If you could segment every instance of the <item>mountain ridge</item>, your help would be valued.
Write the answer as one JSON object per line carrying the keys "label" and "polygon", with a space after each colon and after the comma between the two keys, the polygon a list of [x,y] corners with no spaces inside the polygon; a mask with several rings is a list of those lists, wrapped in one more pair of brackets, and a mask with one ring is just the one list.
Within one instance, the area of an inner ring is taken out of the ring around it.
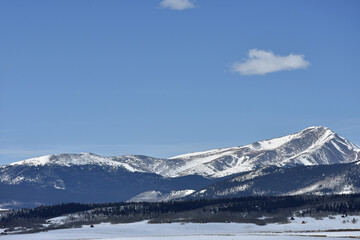
{"label": "mountain ridge", "polygon": [[[296,133],[277,138],[256,142],[243,146],[213,150],[176,156],[170,159],[181,159],[197,161],[199,158],[202,164],[209,165],[205,171],[216,176],[221,176],[233,174],[232,169],[218,173],[211,173],[211,168],[217,168],[214,163],[218,162],[220,166],[224,166],[229,160],[238,161],[231,167],[237,167],[239,172],[254,170],[259,167],[274,165],[284,167],[294,165],[308,165],[329,164],[350,162],[359,159],[359,147],[336,134],[328,128],[320,126],[321,127],[310,127]],[[308,139],[317,140],[306,147],[300,145],[309,144],[309,141],[301,141],[304,134]],[[194,173],[202,170],[196,167],[192,169],[186,169],[187,173]],[[325,149],[321,149],[321,147],[332,149],[329,153],[324,153]],[[301,144],[293,146],[289,146],[291,142],[297,142]],[[336,156],[330,153],[337,151],[342,153]],[[320,137],[316,139],[314,135],[320,134]],[[259,163],[261,166],[254,166]],[[333,159],[329,163],[328,159]],[[258,160],[257,163],[252,159]],[[252,160],[255,164],[251,164]],[[268,160],[268,164],[263,164],[267,162]]]}
{"label": "mountain ridge", "polygon": [[[100,202],[136,200],[156,201],[167,200],[185,197],[200,197],[217,198],[223,196],[254,195],[269,194],[273,195],[311,193],[327,194],[332,192],[339,193],[344,188],[346,193],[355,193],[360,192],[360,148],[325,127],[311,127],[296,133],[278,138],[256,142],[248,145],[180,155],[168,159],[156,158],[140,155],[130,155],[115,157],[104,157],[91,153],[48,155],[16,162],[6,165],[0,166],[0,193],[0,207],[13,207],[20,203],[29,206],[67,202]],[[318,173],[332,175],[319,178]],[[328,182],[333,182],[335,187],[328,186]],[[284,184],[278,186],[278,180]]]}
{"label": "mountain ridge", "polygon": [[122,167],[131,172],[155,173],[165,177],[177,177],[189,175],[199,175],[212,178],[224,177],[241,172],[250,171],[259,168],[267,166],[292,167],[298,165],[314,165],[344,163],[355,161],[360,159],[360,148],[332,131],[326,127],[318,126],[320,127],[310,127],[296,133],[276,138],[256,142],[243,146],[215,149],[201,152],[189,153],[176,156],[167,159],[161,158],[157,158],[141,155],[131,155],[104,157],[91,153],[69,154],[58,154],[39,157],[16,162],[8,165],[30,165],[39,166],[49,164],[56,164],[64,166],[85,165],[89,164],[104,165],[110,166],[114,168]]}

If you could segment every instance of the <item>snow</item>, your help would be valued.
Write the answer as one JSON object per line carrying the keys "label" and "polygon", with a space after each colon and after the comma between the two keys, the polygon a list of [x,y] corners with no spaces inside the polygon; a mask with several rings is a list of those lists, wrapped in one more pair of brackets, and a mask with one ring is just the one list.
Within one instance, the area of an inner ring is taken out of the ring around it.
{"label": "snow", "polygon": [[104,157],[100,156],[90,153],[82,153],[78,154],[62,154],[48,155],[16,162],[9,164],[11,166],[23,165],[36,166],[42,166],[50,164],[56,164],[56,165],[68,167],[76,165],[82,165],[95,164],[100,166],[123,167],[132,172],[136,171],[141,172],[140,170],[132,167],[128,164],[120,162],[115,160],[111,157]]}
{"label": "snow", "polygon": [[[259,151],[276,149],[277,148],[281,146],[302,134],[305,131],[318,128],[324,128],[322,127],[310,127],[300,132],[285,136],[268,140],[265,140],[253,143],[248,145],[235,147],[218,149],[199,152],[189,153],[172,157],[168,159],[188,158],[187,159],[201,156],[205,156],[217,154],[221,154],[228,151],[235,151],[244,148],[249,148],[255,151]],[[327,133],[334,133],[329,129],[328,129]]]}
{"label": "snow", "polygon": [[308,193],[315,194],[320,193],[322,189],[330,189],[334,187],[335,186],[341,186],[343,187],[339,190],[341,191],[335,189],[332,193],[335,194],[347,194],[354,193],[354,189],[353,186],[346,185],[344,176],[338,175],[337,175],[333,177],[331,176],[324,179],[316,182],[310,185],[292,192],[288,193],[288,195],[295,195],[310,194]]}
{"label": "snow", "polygon": [[[243,147],[236,147],[220,149],[197,153],[181,155],[182,156],[186,156],[182,158],[185,162],[185,165],[177,169],[177,172],[175,172],[174,176],[182,176],[187,175],[198,174],[204,176],[221,177],[241,172],[252,170],[253,166],[244,160],[248,160],[250,159],[246,156],[239,157],[235,154],[248,146]],[[231,165],[222,170],[216,170],[211,163],[225,157],[231,157],[233,160]],[[178,156],[170,159],[180,158],[180,156]]]}
{"label": "snow", "polygon": [[340,152],[345,155],[346,153],[342,150],[340,146],[337,145],[339,144],[335,143],[337,142],[332,140],[331,142],[336,149]]}
{"label": "snow", "polygon": [[[355,145],[349,142],[345,139],[337,135],[329,129],[325,127],[311,127],[302,131],[289,135],[277,138],[257,142],[244,146],[239,146],[185,154],[172,157],[168,159],[163,159],[132,155],[119,157],[104,157],[89,153],[73,154],[58,154],[29,159],[9,164],[13,166],[20,165],[43,166],[49,164],[56,164],[62,166],[66,166],[94,164],[101,166],[109,166],[115,168],[122,167],[131,172],[146,172],[155,173],[167,177],[176,177],[196,174],[208,177],[216,178],[253,170],[259,167],[263,167],[271,165],[282,167],[291,164],[312,165],[337,163],[355,161],[360,157],[360,149]],[[336,162],[330,162],[326,153],[326,148],[325,143],[330,144],[335,148],[340,160]],[[0,181],[16,183],[26,181],[20,177],[16,178],[7,179],[5,174],[0,177]],[[351,159],[345,154],[344,150],[346,147],[355,154],[355,159]],[[57,184],[55,187],[63,188]],[[271,155],[271,160],[267,157]]]}
{"label": "snow", "polygon": [[[195,239],[204,240],[259,240],[263,239],[268,240],[318,240],[320,236],[324,239],[330,239],[334,237],[337,239],[346,239],[360,236],[360,232],[350,230],[353,229],[359,229],[359,216],[350,216],[343,218],[340,216],[327,217],[323,219],[305,218],[297,218],[295,215],[295,220],[287,224],[270,224],[263,226],[258,226],[254,224],[224,223],[208,223],[204,224],[188,223],[156,224],[148,224],[146,221],[128,224],[111,224],[107,223],[97,224],[93,229],[87,225],[80,228],[57,230],[32,234],[11,235],[1,236],[0,240],[21,240],[25,239],[30,240],[96,240],[123,240],[127,239],[148,240],[162,239],[167,240],[191,240]],[[341,229],[341,231],[327,231]],[[354,218],[356,223],[351,223]],[[305,224],[301,224],[304,220]]]}
{"label": "snow", "polygon": [[186,190],[172,191],[165,197],[161,200],[164,201],[169,201],[180,198],[187,196],[195,192],[195,190],[187,189]]}
{"label": "snow", "polygon": [[245,184],[237,186],[231,188],[223,189],[225,190],[218,191],[214,194],[217,196],[225,196],[227,195],[236,193],[247,190],[251,185],[252,184]]}
{"label": "snow", "polygon": [[207,150],[209,151],[196,152],[190,153],[179,155],[172,157],[168,158],[170,159],[189,158],[196,156],[200,156],[207,155],[217,154],[228,150],[233,148],[219,148],[221,149]]}
{"label": "snow", "polygon": [[350,185],[347,185],[343,186],[342,192],[341,190],[339,193],[340,194],[352,194],[356,191],[354,191],[354,186]]}
{"label": "snow", "polygon": [[147,191],[139,194],[127,201],[130,202],[154,202],[169,201],[187,196],[195,192],[195,190],[185,189],[187,190],[172,191],[168,194],[164,194],[159,191]]}
{"label": "snow", "polygon": [[154,202],[158,201],[158,199],[162,197],[162,193],[159,191],[148,191],[141,193],[131,198],[128,202]]}
{"label": "snow", "polygon": [[[355,152],[360,151],[357,147],[349,142],[345,139],[338,136],[328,128],[324,127],[310,127],[300,132],[282,137],[256,142],[248,145],[229,148],[218,149],[200,152],[190,153],[176,156],[169,159],[184,159],[185,165],[180,168],[175,176],[181,176],[191,174],[199,174],[204,176],[221,177],[241,172],[253,170],[258,164],[267,165],[273,165],[281,167],[289,163],[305,165],[330,164],[328,157],[324,154],[322,149],[325,143],[331,143],[337,149],[339,154],[345,157],[346,155],[339,145],[340,144]],[[284,146],[294,140],[306,141],[305,135],[310,133],[312,137],[318,137],[306,148],[302,149],[292,145]],[[222,169],[217,169],[211,164],[216,161],[220,161],[226,157],[234,160]],[[276,155],[271,161],[265,162],[258,162],[266,151],[275,151]],[[286,148],[293,147],[294,149],[290,154]],[[316,159],[311,155],[316,155],[317,159],[320,155],[320,161]],[[344,158],[345,163],[350,161]]]}
{"label": "snow", "polygon": [[59,189],[63,190],[67,188],[63,187],[64,186],[58,186],[55,182],[54,185],[53,185],[55,189]]}
{"label": "snow", "polygon": [[[271,150],[279,147],[283,145],[293,139],[296,135],[287,135],[289,136],[279,137],[281,138],[276,138],[269,140],[261,141],[257,143],[259,143],[261,147],[258,149],[255,150]],[[253,148],[253,146],[249,145],[247,146]]]}
{"label": "snow", "polygon": [[[199,152],[189,153],[172,157],[168,159],[188,159],[196,157],[209,156],[204,160],[202,161],[207,162],[208,162],[214,159],[215,158],[210,156],[213,155],[219,155],[221,156],[216,156],[216,158],[223,156],[224,154],[228,154],[229,151],[236,151],[240,149],[247,148],[249,148],[255,151],[271,150],[277,148],[291,140],[298,135],[296,134],[291,134],[293,135],[289,135],[269,140],[260,141],[258,142],[243,146],[232,147],[228,148],[224,148]],[[256,147],[259,146],[261,147]]]}
{"label": "snow", "polygon": [[47,156],[36,157],[38,158],[33,158],[21,161],[15,162],[8,165],[14,166],[17,165],[26,165],[41,166],[45,165],[49,163],[50,163],[50,159],[51,155],[45,155]]}
{"label": "snow", "polygon": [[68,216],[64,215],[66,216],[61,216],[53,218],[47,220],[47,222],[54,224],[60,224],[64,223],[65,220],[68,219]]}
{"label": "snow", "polygon": [[233,147],[235,148],[230,148],[214,150],[209,151],[190,154],[187,154],[175,157],[170,158],[170,159],[174,159],[181,158],[187,160],[191,160],[186,162],[186,166],[182,167],[182,168],[183,169],[178,171],[183,171],[187,169],[192,168],[198,165],[202,165],[206,163],[210,162],[218,158],[229,155],[232,152],[237,150],[241,148],[242,147]]}

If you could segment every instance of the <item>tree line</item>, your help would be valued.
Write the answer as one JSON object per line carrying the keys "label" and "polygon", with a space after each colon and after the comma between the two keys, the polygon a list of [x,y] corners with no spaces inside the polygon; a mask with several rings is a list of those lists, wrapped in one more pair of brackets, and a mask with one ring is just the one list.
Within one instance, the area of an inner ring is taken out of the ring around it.
{"label": "tree line", "polygon": [[251,215],[257,216],[264,215],[275,215],[281,213],[288,215],[298,213],[304,216],[323,213],[334,214],[343,214],[360,213],[360,194],[353,194],[349,195],[332,195],[318,196],[314,195],[294,196],[254,196],[224,199],[208,199],[184,200],[165,202],[157,202],[153,203],[145,202],[135,203],[127,202],[105,203],[88,204],[80,203],[67,203],[48,206],[40,206],[35,208],[14,210],[8,212],[0,217],[0,226],[4,226],[8,227],[17,225],[24,222],[39,223],[43,223],[48,219],[69,214],[76,214],[81,217],[81,221],[94,220],[98,219],[105,221],[108,219],[122,219],[128,221],[133,221],[157,218],[163,215],[170,216],[193,216],[195,210],[197,219],[207,216],[211,216],[229,215],[229,214],[242,216]]}

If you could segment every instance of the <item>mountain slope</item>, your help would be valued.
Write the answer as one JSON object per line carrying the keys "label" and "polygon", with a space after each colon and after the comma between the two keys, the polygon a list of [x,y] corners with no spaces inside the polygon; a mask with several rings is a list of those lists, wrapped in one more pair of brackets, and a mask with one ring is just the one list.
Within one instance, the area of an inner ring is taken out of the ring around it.
{"label": "mountain slope", "polygon": [[215,183],[190,195],[193,198],[222,198],[246,196],[261,195],[289,195],[312,194],[322,195],[325,194],[348,194],[360,192],[360,160],[359,162],[340,164],[309,166],[300,166],[292,168],[268,167],[240,174],[236,177]]}
{"label": "mountain slope", "polygon": [[[190,191],[181,191],[188,189],[197,190],[204,188],[206,192],[197,192],[192,195],[198,197],[211,197],[263,194],[290,194],[338,192],[360,192],[356,184],[359,177],[351,171],[358,173],[359,164],[351,163],[360,159],[360,149],[356,146],[325,127],[311,127],[300,132],[279,138],[257,142],[249,145],[181,155],[168,159],[155,158],[137,155],[114,157],[103,157],[91,153],[50,155],[17,162],[0,167],[0,208],[4,203],[17,201],[32,204],[47,204],[74,201],[89,202],[126,201],[138,195],[137,199],[153,197],[161,199],[171,199],[184,196]],[[341,181],[341,177],[347,179],[352,175],[356,183]],[[329,181],[338,184],[337,188],[325,187]],[[279,178],[284,182],[284,186],[278,186],[274,181]],[[290,180],[299,178],[297,182],[289,185]],[[342,166],[353,166],[345,171]],[[334,164],[345,163],[338,168]],[[323,174],[329,178],[318,178]],[[342,176],[337,170],[343,169]],[[290,179],[291,174],[296,177]],[[161,196],[157,197],[158,192]]]}
{"label": "mountain slope", "polygon": [[234,147],[187,154],[173,157],[169,159],[154,158],[146,156],[134,155],[115,157],[103,157],[93,154],[63,154],[53,155],[30,159],[10,164],[13,165],[26,165],[30,166],[49,165],[69,166],[93,164],[101,166],[108,166],[115,169],[121,167],[131,172],[155,173],[167,177],[175,177],[191,175],[200,175],[205,177],[216,178],[253,170],[268,166],[291,167],[298,165],[315,165],[345,163],[355,161],[360,158],[360,149],[356,146],[325,127],[310,127],[300,132],[286,136],[269,140],[261,141],[244,146]]}
{"label": "mountain slope", "polygon": [[315,165],[345,163],[355,161],[360,158],[360,149],[355,145],[346,140],[325,127],[310,127],[300,132],[286,136],[269,140],[256,142],[245,146],[220,149],[196,153],[186,154],[170,158],[173,159],[180,159],[187,162],[184,166],[179,168],[177,176],[193,174],[199,174],[204,176],[219,177],[257,169],[268,166],[291,167],[298,165]]}
{"label": "mountain slope", "polygon": [[143,192],[155,190],[165,193],[187,189],[199,189],[208,185],[215,181],[201,176],[187,176],[176,178],[164,178],[163,176],[151,173],[137,172],[132,172],[122,167],[109,165],[87,164],[66,166],[54,164],[36,165],[22,165],[16,164],[4,166],[0,168],[0,207],[18,207],[33,206],[43,204],[51,204],[67,202],[81,202],[92,203],[122,201],[126,201]]}

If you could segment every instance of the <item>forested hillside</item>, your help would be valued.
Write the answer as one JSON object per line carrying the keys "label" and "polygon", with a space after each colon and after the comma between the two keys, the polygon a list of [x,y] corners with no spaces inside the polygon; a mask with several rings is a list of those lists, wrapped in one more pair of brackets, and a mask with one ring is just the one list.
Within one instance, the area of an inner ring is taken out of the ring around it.
{"label": "forested hillside", "polygon": [[[353,214],[360,213],[360,195],[351,195],[315,196],[283,196],[273,197],[267,196],[234,198],[230,199],[214,199],[210,200],[204,199],[150,203],[146,202],[138,203],[128,203],[122,202],[116,203],[94,204],[85,204],[73,203],[48,206],[41,206],[36,208],[28,209],[13,210],[0,217],[0,225],[9,229],[9,231],[13,230],[17,227],[22,226],[21,231],[25,232],[40,231],[59,228],[77,227],[86,224],[93,224],[102,222],[121,223],[148,220],[152,223],[193,222],[240,222],[253,223],[261,225],[276,222],[288,222],[290,217],[303,216],[312,216],[319,217],[337,214]],[[60,220],[53,218],[63,216]]]}

